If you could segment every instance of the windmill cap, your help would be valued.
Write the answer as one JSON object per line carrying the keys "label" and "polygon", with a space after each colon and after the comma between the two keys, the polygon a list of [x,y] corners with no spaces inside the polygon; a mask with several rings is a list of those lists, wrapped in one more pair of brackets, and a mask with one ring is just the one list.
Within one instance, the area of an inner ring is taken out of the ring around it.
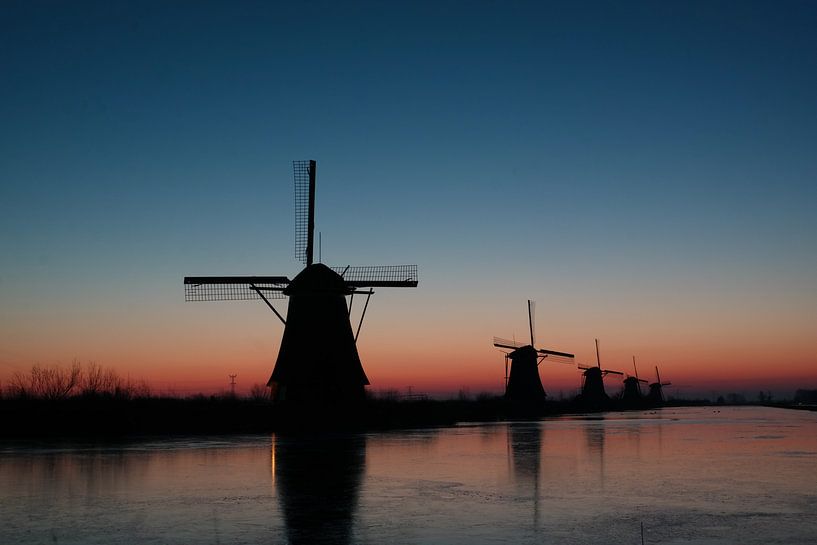
{"label": "windmill cap", "polygon": [[340,275],[325,265],[320,263],[315,263],[307,267],[298,274],[289,284],[283,292],[286,295],[301,295],[322,294],[331,293],[344,295],[350,293],[350,289]]}
{"label": "windmill cap", "polygon": [[507,355],[513,359],[524,357],[531,357],[536,358],[538,355],[538,353],[534,347],[530,345],[526,345],[517,348]]}

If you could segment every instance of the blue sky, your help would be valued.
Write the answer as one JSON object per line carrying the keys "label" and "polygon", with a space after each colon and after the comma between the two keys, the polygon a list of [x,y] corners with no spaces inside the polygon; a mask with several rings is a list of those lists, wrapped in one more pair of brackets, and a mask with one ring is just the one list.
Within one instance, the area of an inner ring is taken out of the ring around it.
{"label": "blue sky", "polygon": [[[382,294],[383,328],[406,324],[384,318],[396,313],[425,318],[428,326],[408,328],[432,337],[448,324],[459,344],[477,346],[486,330],[502,329],[528,297],[538,299],[543,327],[563,333],[566,343],[586,336],[589,355],[593,336],[675,335],[681,322],[691,334],[664,347],[668,354],[691,342],[748,357],[737,333],[722,342],[712,332],[722,320],[754,339],[773,329],[788,350],[794,345],[805,374],[817,310],[817,153],[817,6],[808,2],[487,2],[349,3],[4,2],[0,12],[0,238],[0,374],[44,361],[113,356],[94,347],[94,335],[76,333],[77,344],[52,343],[49,350],[20,341],[56,312],[69,316],[93,310],[116,322],[133,307],[145,316],[168,313],[199,327],[181,302],[181,277],[187,274],[294,274],[291,160],[313,158],[318,161],[318,228],[323,233],[323,260],[335,264],[419,263],[422,286],[412,294]],[[612,325],[627,314],[638,315],[626,334]],[[489,344],[467,356],[489,361],[494,355]],[[700,314],[718,317],[709,328],[700,325]]]}

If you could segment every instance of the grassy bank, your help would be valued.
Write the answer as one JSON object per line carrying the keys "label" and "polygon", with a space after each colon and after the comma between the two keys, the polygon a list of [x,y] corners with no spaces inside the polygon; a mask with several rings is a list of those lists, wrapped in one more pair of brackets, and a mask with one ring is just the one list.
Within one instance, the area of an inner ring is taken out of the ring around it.
{"label": "grassy bank", "polygon": [[[557,400],[530,404],[510,402],[499,396],[481,395],[474,399],[433,400],[418,396],[402,398],[394,394],[379,398],[369,397],[355,405],[311,404],[275,404],[269,400],[269,390],[258,385],[249,397],[200,395],[183,398],[153,394],[145,383],[134,383],[92,363],[84,365],[74,362],[69,368],[34,366],[30,373],[15,375],[0,394],[0,437],[68,437],[72,436],[121,437],[139,434],[201,434],[258,433],[322,429],[371,430],[451,425],[460,422],[477,422],[536,418],[570,413],[655,408],[644,401],[635,406],[625,406],[615,399],[590,408],[573,401]],[[707,403],[702,401],[677,402],[673,405],[694,405]]]}
{"label": "grassy bank", "polygon": [[[140,434],[202,434],[257,433],[322,429],[359,431],[452,425],[458,423],[529,419],[573,413],[588,412],[586,408],[570,402],[549,402],[532,405],[507,402],[503,397],[482,397],[478,399],[431,400],[369,399],[353,406],[275,404],[265,400],[224,396],[197,396],[185,398],[153,397],[128,398],[105,395],[67,397],[60,399],[8,398],[0,399],[0,437],[63,437],[74,436],[119,437]],[[612,403],[605,410],[620,410],[624,408]],[[678,402],[673,405],[694,405],[698,402]]]}
{"label": "grassy bank", "polygon": [[137,434],[198,434],[249,433],[320,428],[362,430],[450,425],[458,422],[500,420],[510,418],[529,418],[564,412],[570,407],[549,404],[533,407],[507,403],[501,397],[476,400],[395,400],[369,399],[354,406],[311,406],[278,404],[252,399],[214,396],[210,397],[171,398],[151,397],[126,399],[109,396],[78,396],[62,399],[0,399],[0,437],[88,436],[123,436]]}

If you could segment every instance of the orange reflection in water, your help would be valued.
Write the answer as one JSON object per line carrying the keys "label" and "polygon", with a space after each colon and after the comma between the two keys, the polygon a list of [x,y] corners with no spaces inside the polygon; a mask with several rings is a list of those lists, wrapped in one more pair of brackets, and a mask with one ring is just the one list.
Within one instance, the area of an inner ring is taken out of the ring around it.
{"label": "orange reflection in water", "polygon": [[817,413],[746,407],[685,409],[563,417],[538,421],[495,423],[385,433],[146,440],[116,444],[4,445],[0,451],[0,516],[4,522],[4,539],[17,544],[53,541],[127,543],[138,542],[360,542],[463,543],[507,540],[509,536],[522,543],[561,542],[592,543],[633,542],[643,520],[649,542],[679,541],[763,543],[770,540],[807,543],[817,534],[817,523],[813,516],[813,476],[817,469]]}

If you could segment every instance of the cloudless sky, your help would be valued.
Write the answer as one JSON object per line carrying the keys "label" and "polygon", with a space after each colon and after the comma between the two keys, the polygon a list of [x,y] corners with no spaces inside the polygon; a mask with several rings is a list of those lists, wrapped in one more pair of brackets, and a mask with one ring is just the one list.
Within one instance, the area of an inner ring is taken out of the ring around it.
{"label": "cloudless sky", "polygon": [[[225,389],[228,373],[237,373],[240,390],[268,380],[282,335],[279,321],[259,302],[183,303],[182,276],[215,274],[296,274],[291,160],[318,160],[317,228],[322,234],[322,261],[333,265],[418,263],[421,283],[416,290],[378,290],[368,312],[358,348],[374,389],[414,387],[416,391],[501,390],[503,355],[491,346],[492,336],[526,336],[526,298],[537,300],[537,340],[545,347],[574,352],[580,362],[594,361],[593,337],[601,338],[603,364],[629,372],[634,354],[649,378],[656,363],[683,392],[734,388],[788,390],[817,385],[817,5],[811,2],[57,2],[5,1],[0,10],[0,382],[32,365],[92,361],[178,392]],[[580,378],[575,368],[542,364],[545,390],[572,392]]]}

